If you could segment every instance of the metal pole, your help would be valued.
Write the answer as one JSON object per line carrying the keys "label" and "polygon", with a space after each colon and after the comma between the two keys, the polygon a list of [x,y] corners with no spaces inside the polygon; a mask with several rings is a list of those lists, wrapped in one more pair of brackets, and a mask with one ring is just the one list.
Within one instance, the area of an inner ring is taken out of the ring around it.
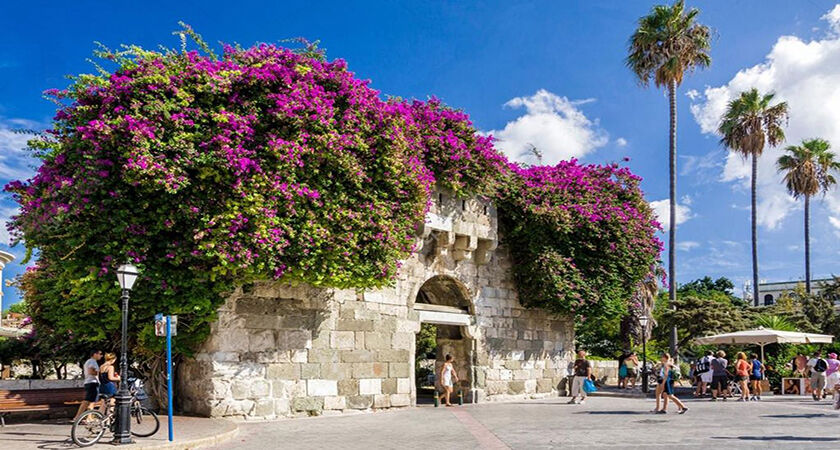
{"label": "metal pole", "polygon": [[647,366],[646,351],[646,326],[643,326],[642,341],[643,339],[643,356],[642,379],[642,393],[649,393],[648,378]]}
{"label": "metal pole", "polygon": [[166,318],[166,340],[167,362],[167,378],[168,400],[168,425],[169,429],[168,438],[170,442],[174,440],[173,417],[173,399],[172,376],[172,346],[171,323],[171,316],[167,315]]}
{"label": "metal pole", "polygon": [[130,428],[131,421],[130,410],[131,395],[128,388],[127,331],[128,321],[129,289],[122,289],[122,318],[121,353],[120,386],[116,396],[116,406],[118,417],[118,426],[117,431],[114,436],[114,443],[121,444],[127,444],[132,443]]}

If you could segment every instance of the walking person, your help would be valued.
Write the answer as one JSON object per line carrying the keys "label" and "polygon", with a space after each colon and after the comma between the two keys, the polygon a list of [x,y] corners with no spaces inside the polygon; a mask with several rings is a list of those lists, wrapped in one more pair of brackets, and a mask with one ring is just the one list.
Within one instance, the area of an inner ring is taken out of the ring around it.
{"label": "walking person", "polygon": [[85,396],[83,401],[80,405],[76,415],[74,421],[85,412],[90,409],[94,403],[98,400],[99,388],[99,377],[100,369],[98,361],[102,358],[102,351],[97,349],[92,351],[88,360],[83,365]]}
{"label": "walking person", "polygon": [[[631,389],[635,388],[636,381],[638,374],[637,368],[639,367],[640,363],[637,356],[635,352],[631,352],[629,356],[623,361],[626,367],[627,373],[627,380],[629,380]],[[625,380],[625,388],[627,383]]]}
{"label": "walking person", "polygon": [[757,354],[753,353],[751,356],[751,370],[750,374],[752,397],[749,399],[755,401],[760,401],[762,390],[761,383],[764,378],[765,369]]}
{"label": "walking person", "polygon": [[573,368],[574,376],[570,395],[572,396],[568,404],[575,404],[578,396],[582,397],[579,404],[583,404],[586,400],[587,394],[584,388],[584,382],[591,377],[592,373],[591,364],[586,358],[586,353],[583,349],[577,352],[577,358],[574,363]]}
{"label": "walking person", "polygon": [[837,359],[837,353],[829,353],[826,361],[828,366],[826,373],[826,393],[831,392],[836,399],[838,391],[837,384],[840,383],[840,360]]}
{"label": "walking person", "polygon": [[99,382],[99,393],[113,405],[115,401],[114,397],[117,391],[116,383],[121,380],[120,376],[116,373],[115,368],[116,355],[113,353],[106,353],[104,358],[105,362],[100,367]]}
{"label": "walking person", "polygon": [[726,393],[728,389],[728,378],[729,372],[726,370],[728,362],[725,358],[726,354],[723,350],[716,352],[716,357],[711,361],[712,375],[712,401],[717,401],[718,396],[722,396],[724,401],[726,400]]}
{"label": "walking person", "polygon": [[704,397],[706,394],[708,389],[712,382],[713,372],[711,366],[711,362],[714,358],[714,354],[712,351],[708,351],[697,363],[696,368],[696,372],[699,376],[699,382],[695,393],[695,397]]}
{"label": "walking person", "polygon": [[452,407],[451,401],[451,395],[453,391],[454,384],[459,382],[458,376],[453,364],[455,360],[449,353],[445,357],[445,361],[441,368],[439,380],[442,380],[442,385],[444,389],[445,397],[445,406]]}
{"label": "walking person", "polygon": [[812,396],[815,401],[821,400],[823,398],[823,394],[826,384],[826,372],[828,368],[828,364],[826,360],[821,357],[821,351],[815,351],[811,359],[807,362],[807,366],[810,371],[810,383],[812,391]]}
{"label": "walking person", "polygon": [[689,409],[675,396],[673,387],[674,375],[674,364],[669,353],[663,353],[661,360],[660,376],[661,380],[657,388],[657,392],[661,392],[661,396],[663,400],[663,406],[659,410],[659,397],[657,397],[657,408],[654,413],[665,414],[667,411],[668,400],[670,400],[679,407],[678,414],[684,414]]}
{"label": "walking person", "polygon": [[627,353],[622,353],[618,358],[618,389],[627,389],[627,368],[625,364],[625,360],[627,359],[628,355]]}
{"label": "walking person", "polygon": [[735,367],[736,381],[739,386],[741,393],[740,397],[738,401],[743,402],[749,401],[749,396],[750,392],[749,387],[750,373],[752,366],[747,360],[746,354],[743,352],[737,352],[736,357]]}

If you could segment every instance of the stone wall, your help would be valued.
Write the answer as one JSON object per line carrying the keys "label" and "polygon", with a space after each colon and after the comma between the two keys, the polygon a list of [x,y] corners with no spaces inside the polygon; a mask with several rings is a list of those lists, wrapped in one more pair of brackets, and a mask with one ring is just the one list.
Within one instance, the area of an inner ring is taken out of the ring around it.
{"label": "stone wall", "polygon": [[492,203],[457,199],[440,194],[418,235],[417,251],[404,262],[393,287],[371,290],[320,289],[273,282],[262,282],[237,288],[219,311],[219,321],[212,326],[211,337],[193,359],[185,362],[179,372],[179,393],[184,411],[209,416],[233,416],[266,418],[326,414],[347,411],[411,406],[417,401],[414,375],[415,337],[422,322],[460,320],[461,339],[441,340],[437,355],[454,353],[463,389],[472,389],[481,401],[547,396],[557,392],[572,357],[573,327],[569,321],[552,317],[543,311],[522,308],[510,272],[510,257],[504,247],[497,248],[496,216]]}

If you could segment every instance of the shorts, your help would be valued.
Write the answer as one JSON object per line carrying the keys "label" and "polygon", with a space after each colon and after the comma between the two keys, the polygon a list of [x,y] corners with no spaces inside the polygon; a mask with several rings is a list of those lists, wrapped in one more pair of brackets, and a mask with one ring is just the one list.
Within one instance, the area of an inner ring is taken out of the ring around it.
{"label": "shorts", "polygon": [[820,389],[824,389],[826,385],[826,378],[824,373],[818,373],[811,376],[810,381],[811,387],[813,390]]}
{"label": "shorts", "polygon": [[702,382],[707,383],[707,384],[712,383],[713,378],[713,374],[712,371],[708,371],[700,374],[700,378]]}
{"label": "shorts", "polygon": [[762,379],[761,376],[751,375],[750,375],[749,379],[752,381],[760,381]]}
{"label": "shorts", "polygon": [[728,378],[724,375],[722,376],[713,376],[712,381],[712,389],[717,390],[725,390],[728,386]]}
{"label": "shorts", "polygon": [[737,374],[736,379],[738,382],[744,382],[749,380],[751,378],[747,375],[738,375]]}
{"label": "shorts", "polygon": [[636,378],[637,376],[637,372],[635,368],[627,368],[626,372],[628,378]]}
{"label": "shorts", "polygon": [[117,390],[115,384],[111,382],[100,384],[99,391],[101,395],[108,397],[112,397],[116,395]]}
{"label": "shorts", "polygon": [[88,383],[84,385],[85,391],[85,396],[84,401],[93,402],[97,401],[99,392],[99,383]]}

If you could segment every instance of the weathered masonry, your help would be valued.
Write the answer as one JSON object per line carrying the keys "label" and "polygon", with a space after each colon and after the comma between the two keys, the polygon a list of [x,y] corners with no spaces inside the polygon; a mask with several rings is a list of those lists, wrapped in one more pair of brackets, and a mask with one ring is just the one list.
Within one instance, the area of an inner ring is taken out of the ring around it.
{"label": "weathered masonry", "polygon": [[504,246],[498,247],[497,214],[492,204],[478,199],[461,200],[439,193],[418,239],[417,251],[404,263],[394,287],[374,290],[319,289],[273,282],[263,282],[238,288],[221,308],[211,336],[194,358],[184,363],[179,372],[179,392],[185,411],[210,416],[277,417],[320,414],[330,412],[409,406],[416,403],[415,338],[423,323],[437,324],[438,365],[445,354],[453,354],[465,397],[485,401],[546,396],[557,391],[572,356],[573,328],[570,321],[555,318],[543,311],[521,307],[510,272],[511,260]]}

